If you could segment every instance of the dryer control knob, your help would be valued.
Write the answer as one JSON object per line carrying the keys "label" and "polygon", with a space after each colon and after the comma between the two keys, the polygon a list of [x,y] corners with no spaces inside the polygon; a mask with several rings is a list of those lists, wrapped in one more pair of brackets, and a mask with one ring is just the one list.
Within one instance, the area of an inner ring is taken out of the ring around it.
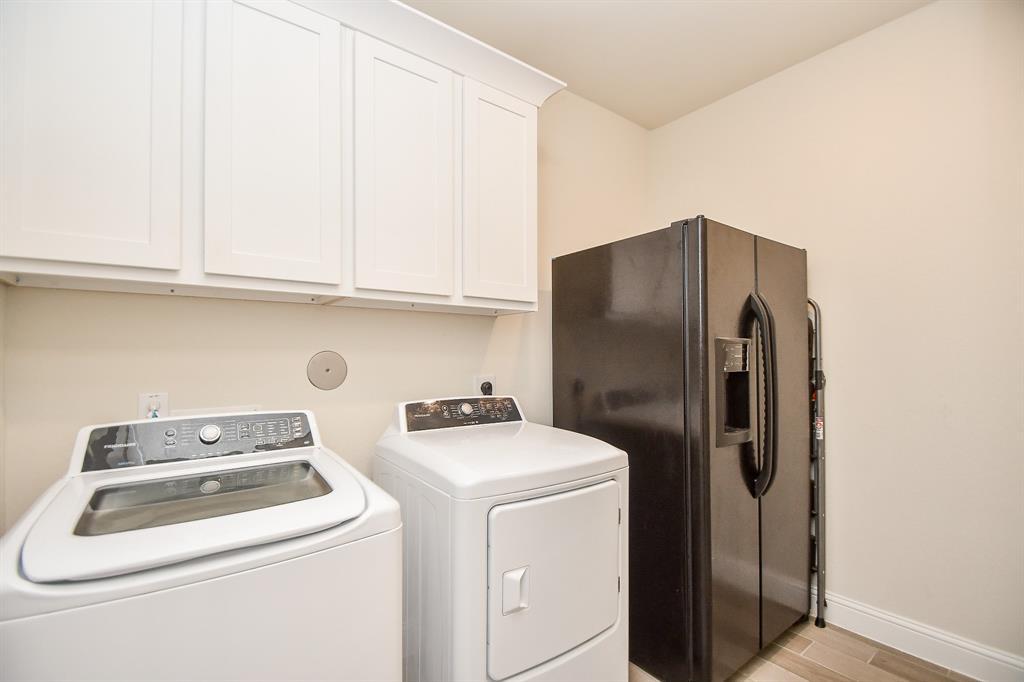
{"label": "dryer control knob", "polygon": [[221,429],[218,425],[212,424],[207,424],[200,429],[199,434],[199,440],[205,444],[213,444],[220,440],[222,433]]}
{"label": "dryer control knob", "polygon": [[473,405],[467,402],[462,402],[459,408],[462,414],[468,416],[473,414]]}

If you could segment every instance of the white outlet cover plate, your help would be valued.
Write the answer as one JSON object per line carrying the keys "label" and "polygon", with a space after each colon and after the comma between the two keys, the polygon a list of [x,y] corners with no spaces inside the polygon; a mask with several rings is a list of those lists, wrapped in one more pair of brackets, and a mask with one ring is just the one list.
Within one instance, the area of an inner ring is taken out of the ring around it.
{"label": "white outlet cover plate", "polygon": [[167,392],[153,392],[151,393],[140,393],[138,396],[138,418],[143,419],[150,418],[151,414],[151,406],[155,405],[159,417],[165,417],[170,416],[169,397]]}

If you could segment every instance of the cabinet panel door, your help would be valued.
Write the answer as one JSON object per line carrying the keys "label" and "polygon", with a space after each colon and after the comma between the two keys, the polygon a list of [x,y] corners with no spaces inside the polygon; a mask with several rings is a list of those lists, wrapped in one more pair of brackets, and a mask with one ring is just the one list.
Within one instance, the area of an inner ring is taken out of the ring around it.
{"label": "cabinet panel door", "polygon": [[206,271],[212,273],[334,284],[341,282],[341,26],[337,22],[285,0],[220,0],[207,5],[205,256]]}
{"label": "cabinet panel door", "polygon": [[464,90],[464,178],[463,295],[531,302],[537,301],[537,112],[536,107],[466,78]]}
{"label": "cabinet panel door", "polygon": [[443,295],[453,293],[454,176],[453,157],[453,76],[447,69],[361,34],[357,34],[355,62],[355,287]]}
{"label": "cabinet panel door", "polygon": [[0,255],[57,260],[174,269],[181,266],[181,96],[183,3],[175,0],[133,1],[74,0],[41,2],[3,0],[0,9]]}

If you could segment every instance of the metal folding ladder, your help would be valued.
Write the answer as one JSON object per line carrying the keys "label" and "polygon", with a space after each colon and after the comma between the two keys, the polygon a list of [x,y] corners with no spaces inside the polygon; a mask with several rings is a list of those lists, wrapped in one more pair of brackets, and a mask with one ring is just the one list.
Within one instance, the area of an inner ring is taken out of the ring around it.
{"label": "metal folding ladder", "polygon": [[813,299],[808,299],[809,312],[810,380],[810,427],[811,449],[811,477],[812,497],[810,527],[812,552],[809,578],[816,588],[815,626],[825,628],[826,588],[825,454],[824,422],[825,418],[824,388],[826,383],[822,357],[821,309]]}

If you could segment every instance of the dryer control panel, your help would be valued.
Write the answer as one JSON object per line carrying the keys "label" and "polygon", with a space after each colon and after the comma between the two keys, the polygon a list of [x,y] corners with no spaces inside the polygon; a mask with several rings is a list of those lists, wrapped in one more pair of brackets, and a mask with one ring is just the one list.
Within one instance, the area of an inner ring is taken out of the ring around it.
{"label": "dryer control panel", "polygon": [[485,424],[523,421],[515,400],[509,397],[474,396],[462,398],[452,398],[408,403],[404,405],[406,431],[411,432]]}
{"label": "dryer control panel", "polygon": [[300,412],[282,413],[256,413],[209,417],[191,417],[167,420],[140,421],[94,428],[89,435],[81,471],[105,470],[169,462],[307,447],[315,445],[307,415]]}

